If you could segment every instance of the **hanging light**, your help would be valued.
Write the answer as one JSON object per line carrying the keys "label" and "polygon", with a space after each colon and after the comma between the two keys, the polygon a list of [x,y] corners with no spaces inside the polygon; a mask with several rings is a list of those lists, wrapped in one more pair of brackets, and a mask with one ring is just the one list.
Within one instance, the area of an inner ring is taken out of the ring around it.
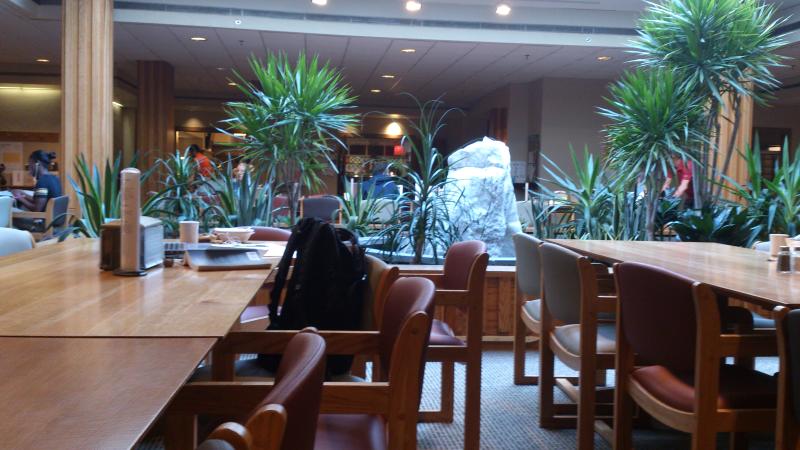
{"label": "hanging light", "polygon": [[398,122],[394,121],[390,123],[389,123],[386,128],[384,133],[388,136],[399,136],[403,134],[403,131],[401,126]]}

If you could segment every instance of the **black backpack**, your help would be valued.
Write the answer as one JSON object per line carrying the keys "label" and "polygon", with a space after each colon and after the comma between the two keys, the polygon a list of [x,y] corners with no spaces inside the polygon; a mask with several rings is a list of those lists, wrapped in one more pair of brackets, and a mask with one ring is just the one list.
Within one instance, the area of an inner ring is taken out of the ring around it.
{"label": "black backpack", "polygon": [[[271,296],[269,330],[298,330],[310,326],[323,330],[361,330],[363,296],[366,280],[364,251],[358,244],[357,237],[348,230],[335,227],[319,219],[306,218],[299,221],[294,228],[279,265]],[[352,361],[352,356],[328,356],[326,367],[329,375],[337,375],[349,372]],[[275,355],[259,355],[259,363],[271,370],[276,370],[280,358]],[[280,311],[278,307],[283,286],[287,286],[286,295]],[[295,251],[296,255],[292,277],[286,282]]]}

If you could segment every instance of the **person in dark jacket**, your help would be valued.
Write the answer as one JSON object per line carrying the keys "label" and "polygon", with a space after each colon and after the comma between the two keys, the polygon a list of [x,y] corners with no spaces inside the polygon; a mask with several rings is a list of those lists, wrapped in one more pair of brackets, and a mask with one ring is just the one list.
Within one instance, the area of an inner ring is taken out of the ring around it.
{"label": "person in dark jacket", "polygon": [[378,162],[373,165],[373,177],[363,182],[361,186],[362,192],[362,197],[366,198],[372,189],[374,198],[393,198],[399,195],[399,190],[397,184],[389,173],[389,164],[386,162]]}

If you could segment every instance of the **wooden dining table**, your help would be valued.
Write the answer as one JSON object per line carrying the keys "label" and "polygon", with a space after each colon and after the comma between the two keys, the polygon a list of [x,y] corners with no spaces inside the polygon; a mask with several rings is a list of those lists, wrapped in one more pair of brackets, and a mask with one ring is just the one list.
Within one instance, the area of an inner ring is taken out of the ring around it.
{"label": "wooden dining table", "polygon": [[800,307],[800,273],[783,274],[777,271],[775,262],[769,260],[769,254],[751,249],[713,243],[652,241],[614,241],[551,239],[548,241],[562,246],[601,262],[609,264],[621,262],[638,262],[663,268],[707,284],[719,293],[768,308],[780,305],[792,308]]}
{"label": "wooden dining table", "polygon": [[270,269],[202,272],[180,265],[150,269],[144,277],[123,277],[99,270],[100,242],[94,239],[72,239],[0,258],[0,399],[0,432],[4,437],[2,448],[124,449],[134,447],[162,413],[172,398],[219,339],[226,335],[272,273]]}

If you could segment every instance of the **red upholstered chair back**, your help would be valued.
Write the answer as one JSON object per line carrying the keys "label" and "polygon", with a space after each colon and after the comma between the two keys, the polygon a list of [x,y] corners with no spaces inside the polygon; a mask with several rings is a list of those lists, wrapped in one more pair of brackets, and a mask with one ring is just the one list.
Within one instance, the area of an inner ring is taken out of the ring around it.
{"label": "red upholstered chair back", "polygon": [[690,371],[694,369],[697,330],[695,304],[692,290],[693,280],[663,269],[639,263],[621,263],[614,266],[621,314],[623,335],[633,350],[644,365],[662,365],[676,371]]}
{"label": "red upholstered chair back", "polygon": [[447,252],[443,269],[443,273],[441,289],[454,290],[469,290],[469,279],[473,265],[478,258],[484,253],[486,253],[486,244],[481,241],[472,240],[459,242],[452,245]]}
{"label": "red upholstered chair back", "polygon": [[584,257],[572,251],[560,246],[544,242],[539,249],[540,253],[544,300],[549,311],[555,319],[565,324],[580,324],[581,303],[582,293],[581,289],[582,283],[579,261]]}
{"label": "red upholstered chair back", "polygon": [[299,333],[291,339],[285,350],[275,377],[275,386],[255,411],[268,404],[280,404],[286,411],[287,422],[281,447],[282,450],[310,450],[314,448],[315,436],[325,372],[325,340],[313,332],[304,331]]}
{"label": "red upholstered chair back", "polygon": [[[379,354],[383,379],[391,370],[393,363],[398,364],[413,363],[404,359],[402,355],[394,355],[394,350],[403,329],[407,322],[414,316],[420,313],[426,314],[428,318],[427,329],[425,333],[425,349],[427,346],[434,309],[434,297],[436,288],[433,282],[425,278],[413,277],[397,279],[389,289],[384,305],[379,333]],[[418,362],[424,368],[424,352],[422,353],[423,359]]]}
{"label": "red upholstered chair back", "polygon": [[284,229],[271,227],[253,226],[252,228],[254,232],[250,239],[256,241],[288,241],[291,235],[291,231]]}

